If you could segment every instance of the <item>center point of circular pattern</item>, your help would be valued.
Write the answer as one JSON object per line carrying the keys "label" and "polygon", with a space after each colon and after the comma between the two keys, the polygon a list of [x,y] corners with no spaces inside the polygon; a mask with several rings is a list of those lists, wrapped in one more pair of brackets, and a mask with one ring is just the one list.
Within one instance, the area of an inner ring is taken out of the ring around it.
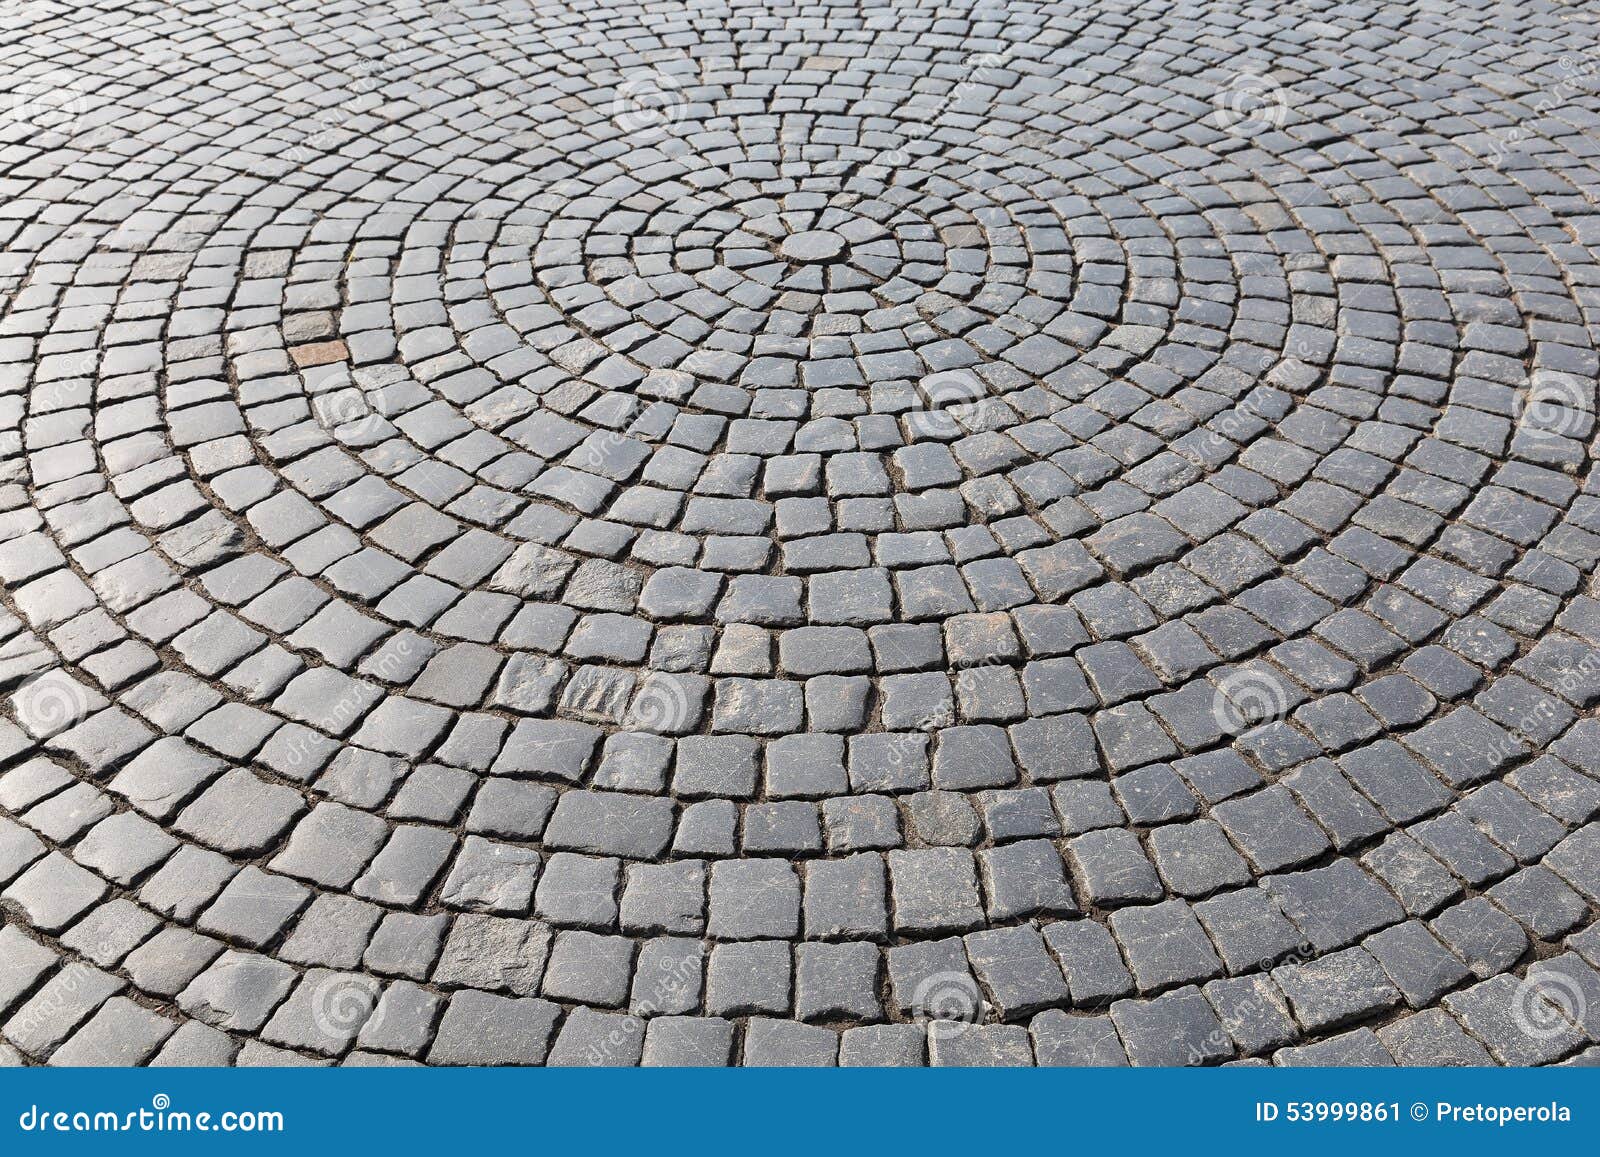
{"label": "center point of circular pattern", "polygon": [[839,260],[847,251],[848,243],[842,236],[830,230],[810,230],[791,234],[785,238],[780,247],[783,256],[793,261],[811,264],[827,264]]}

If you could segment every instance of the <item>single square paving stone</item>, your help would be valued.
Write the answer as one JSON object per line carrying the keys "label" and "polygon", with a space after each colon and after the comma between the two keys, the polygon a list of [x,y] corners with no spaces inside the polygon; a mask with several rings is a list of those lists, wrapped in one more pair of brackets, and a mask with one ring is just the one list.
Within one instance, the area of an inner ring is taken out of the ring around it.
{"label": "single square paving stone", "polygon": [[1008,728],[1018,760],[1034,783],[1043,784],[1097,774],[1102,764],[1094,732],[1089,722],[1081,715],[1063,714],[1024,721]]}
{"label": "single square paving stone", "polygon": [[[101,905],[88,914],[60,938],[62,946],[81,954],[100,967],[114,967],[162,926],[161,919],[126,898],[119,898]],[[0,933],[0,973],[9,967],[4,946],[8,939],[13,945],[22,942],[32,945],[14,924],[10,929],[17,939],[11,939]],[[5,984],[0,984],[0,1012],[4,1009],[6,998]]]}
{"label": "single square paving stone", "polygon": [[1102,1015],[1083,1016],[1052,1009],[1039,1013],[1028,1023],[1037,1065],[1041,1067],[1125,1067],[1128,1063],[1127,1056],[1110,1017]]}
{"label": "single square paving stone", "polygon": [[1331,953],[1318,959],[1281,966],[1272,971],[1272,976],[1287,997],[1296,1019],[1310,1033],[1317,1034],[1391,1008],[1401,1002],[1401,993],[1390,981],[1377,960],[1365,949],[1357,947]]}
{"label": "single square paving stone", "polygon": [[822,850],[822,840],[819,809],[815,803],[794,800],[747,804],[744,809],[742,849],[746,854],[757,855],[770,854],[791,855]]}
{"label": "single square paving stone", "polygon": [[1076,914],[1079,908],[1067,879],[1063,861],[1055,845],[1045,840],[1026,840],[1021,842],[980,850],[978,858],[990,919],[995,921],[1027,916]]}
{"label": "single square paving stone", "polygon": [[1271,895],[1258,886],[1224,894],[1196,903],[1193,910],[1206,929],[1230,973],[1237,974],[1272,965],[1287,956],[1309,950],[1309,941],[1287,917]]}
{"label": "single square paving stone", "polygon": [[1592,903],[1600,903],[1600,820],[1589,824],[1570,835],[1553,849],[1543,862]]}
{"label": "single square paving stone", "polygon": [[1463,885],[1425,849],[1408,835],[1396,833],[1361,858],[1361,864],[1381,880],[1401,901],[1407,911],[1416,916],[1429,916],[1463,893]]}
{"label": "single square paving stone", "polygon": [[1344,772],[1390,819],[1398,823],[1408,823],[1438,810],[1453,800],[1452,793],[1411,755],[1392,740],[1382,740],[1340,756],[1338,762]]}
{"label": "single square paving stone", "polygon": [[1168,823],[1175,820],[1192,817],[1198,810],[1197,800],[1169,765],[1155,764],[1116,777],[1112,785],[1121,806],[1133,823],[1145,826]]}
{"label": "single square paving stone", "polygon": [[1390,825],[1379,811],[1353,788],[1338,767],[1329,760],[1322,759],[1313,761],[1285,777],[1284,782],[1300,804],[1329,835],[1335,848],[1344,851],[1387,831]]}
{"label": "single square paving stone", "polygon": [[1154,715],[1140,704],[1134,702],[1096,713],[1092,721],[1092,727],[1107,765],[1118,772],[1176,757],[1179,751]]}
{"label": "single square paving stone", "polygon": [[921,1021],[933,1019],[961,1019],[970,1021],[975,1013],[988,1006],[972,974],[963,943],[959,938],[952,937],[941,940],[919,942],[890,948],[886,954],[894,1012]]}
{"label": "single square paving stone", "polygon": [[464,914],[455,918],[432,978],[438,986],[508,991],[520,997],[537,993],[547,958],[551,936],[547,926],[535,921],[474,914]]}
{"label": "single square paving stone", "polygon": [[735,1025],[729,1020],[709,1017],[665,1016],[649,1020],[641,1060],[643,1066],[685,1067],[724,1067],[732,1062]]}
{"label": "single square paving stone", "polygon": [[1530,964],[1526,976],[1526,984],[1535,989],[1544,1000],[1558,1007],[1564,1017],[1576,1024],[1593,1040],[1600,1034],[1600,975],[1575,953],[1570,952]]}
{"label": "single square paving stone", "polygon": [[967,791],[979,788],[1007,786],[1018,782],[1018,772],[1005,731],[997,726],[986,724],[969,726],[947,727],[939,731],[932,766],[933,783],[938,789]]}
{"label": "single square paving stone", "polygon": [[945,791],[922,791],[905,798],[905,803],[910,829],[922,843],[935,846],[972,846],[980,841],[981,827],[977,812],[964,793]]}
{"label": "single square paving stone", "polygon": [[1452,812],[1411,826],[1407,832],[1458,876],[1474,887],[1481,887],[1508,874],[1516,868],[1516,862],[1459,814]]}
{"label": "single square paving stone", "polygon": [[59,852],[51,852],[17,877],[0,895],[0,908],[19,917],[28,924],[46,932],[57,932],[69,925],[100,901],[108,890],[107,883]]}
{"label": "single square paving stone", "polygon": [[788,861],[776,859],[751,859],[713,864],[710,881],[708,934],[717,939],[793,938],[799,934],[800,882]]}
{"label": "single square paving stone", "polygon": [[350,1047],[361,1028],[373,1015],[378,1003],[381,985],[376,979],[359,974],[313,969],[305,973],[291,995],[276,1010],[261,1032],[261,1038],[270,1044],[328,1056],[338,1056]]}
{"label": "single square paving stone", "polygon": [[881,1018],[882,1012],[878,991],[880,952],[876,946],[862,943],[801,943],[796,950],[796,1017],[806,1021],[839,1021],[868,1022]]}
{"label": "single square paving stone", "polygon": [[1141,992],[1152,993],[1176,985],[1189,984],[1219,976],[1224,968],[1211,942],[1188,904],[1180,900],[1171,900],[1154,905],[1123,908],[1111,914],[1109,921],[1111,931],[1127,958]]}
{"label": "single square paving stone", "polygon": [[1250,790],[1263,784],[1262,776],[1248,764],[1239,753],[1229,747],[1175,761],[1172,766],[1206,802],[1214,804],[1222,800]]}
{"label": "single square paving stone", "polygon": [[753,796],[756,788],[759,745],[756,740],[741,736],[690,736],[679,741],[672,788],[675,795],[688,799],[714,797],[743,799]]}
{"label": "single square paving stone", "polygon": [[1320,953],[1346,946],[1372,932],[1405,919],[1405,913],[1386,889],[1349,859],[1340,859],[1325,867],[1286,875],[1264,877],[1261,883]]}
{"label": "single square paving stone", "polygon": [[1020,1018],[1047,1007],[1066,1005],[1069,1000],[1069,991],[1060,968],[1046,950],[1044,940],[1034,928],[1000,928],[969,934],[965,939],[967,955],[975,972],[992,998],[997,1015],[1007,1020]]}
{"label": "single square paving stone", "polygon": [[420,981],[427,978],[439,956],[450,921],[446,913],[425,915],[403,912],[390,912],[385,915],[362,956],[362,963],[365,969],[383,976],[400,976]]}
{"label": "single square paving stone", "polygon": [[1150,853],[1162,878],[1174,892],[1187,897],[1200,897],[1220,889],[1241,886],[1251,881],[1250,868],[1228,841],[1222,827],[1212,820],[1202,819],[1190,823],[1165,825],[1151,832],[1149,838]]}
{"label": "single square paving stone", "polygon": [[612,928],[618,919],[618,885],[622,868],[618,860],[561,852],[551,855],[546,863],[535,894],[535,914],[555,925],[602,930]]}
{"label": "single square paving stone", "polygon": [[707,970],[706,989],[706,1009],[712,1016],[786,1015],[791,1007],[792,951],[789,942],[768,940],[718,944],[712,950]]}
{"label": "single square paving stone", "polygon": [[673,850],[677,855],[729,857],[734,854],[736,847],[736,831],[739,815],[737,806],[730,800],[717,800],[713,799],[690,804],[683,809],[674,838]]}
{"label": "single square paving stone", "polygon": [[766,748],[765,782],[768,796],[775,799],[792,798],[814,798],[842,794],[848,786],[844,755],[845,746],[843,736],[815,734],[781,736]]}
{"label": "single square paving stone", "polygon": [[149,1062],[150,1067],[220,1067],[232,1063],[239,1050],[239,1044],[233,1037],[201,1022],[191,1020],[182,1023]]}
{"label": "single square paving stone", "polygon": [[387,837],[388,830],[378,817],[337,803],[325,802],[318,805],[297,824],[285,847],[268,865],[273,870],[330,888],[348,888],[370,861]]}
{"label": "single square paving stone", "polygon": [[1474,897],[1443,911],[1431,924],[1432,932],[1462,960],[1480,980],[1510,969],[1528,948],[1527,936],[1518,924],[1482,897]]}
{"label": "single square paving stone", "polygon": [[1063,833],[1070,836],[1098,829],[1123,826],[1126,822],[1126,815],[1115,801],[1108,784],[1091,780],[1078,780],[1057,784],[1052,790],[1052,802],[1061,820]]}
{"label": "single square paving stone", "polygon": [[822,805],[823,821],[828,850],[834,853],[899,847],[904,844],[901,829],[901,816],[893,798],[881,795],[865,795],[824,800]]}
{"label": "single square paving stone", "polygon": [[1480,788],[1463,798],[1459,806],[1460,814],[1483,830],[1488,837],[1522,863],[1536,863],[1565,836],[1566,830],[1562,824],[1537,808],[1524,797],[1503,783],[1495,782]]}
{"label": "single square paving stone", "polygon": [[1399,1065],[1413,1067],[1433,1066],[1456,1067],[1490,1066],[1495,1063],[1483,1046],[1467,1034],[1458,1022],[1441,1009],[1431,1008],[1380,1027],[1375,1031],[1380,1041]]}
{"label": "single square paving stone", "polygon": [[1272,1059],[1276,1065],[1289,1067],[1385,1067],[1394,1065],[1394,1060],[1371,1029],[1363,1027],[1313,1044],[1290,1047],[1278,1051]]}
{"label": "single square paving stone", "polygon": [[857,1026],[844,1029],[840,1036],[838,1063],[839,1067],[920,1067],[926,1064],[926,1031],[922,1025],[886,1024]]}
{"label": "single square paving stone", "polygon": [[1164,894],[1160,881],[1134,833],[1121,828],[1090,832],[1071,840],[1068,845],[1068,854],[1081,892],[1091,904],[1105,906],[1160,899]]}
{"label": "single square paving stone", "polygon": [[1152,1000],[1119,1000],[1111,1005],[1110,1015],[1121,1038],[1131,1064],[1137,1066],[1189,1066],[1215,1063],[1233,1058],[1235,1051],[1231,1039],[1214,1011],[1198,988],[1187,987],[1174,990]]}
{"label": "single square paving stone", "polygon": [[252,865],[241,870],[223,889],[220,895],[202,914],[196,925],[198,930],[258,949],[268,941],[274,939],[311,897],[311,890],[286,878],[262,871]]}
{"label": "single square paving stone", "polygon": [[632,939],[620,936],[607,936],[585,931],[569,930],[556,935],[546,966],[542,986],[542,994],[551,999],[606,1008],[619,1008],[626,1002],[630,987],[635,944]]}
{"label": "single square paving stone", "polygon": [[183,928],[171,927],[162,930],[131,953],[123,963],[123,968],[132,979],[135,987],[146,993],[166,997],[175,997],[224,950],[225,944],[209,937],[201,936]]}
{"label": "single square paving stone", "polygon": [[1463,707],[1407,736],[1405,742],[1451,786],[1459,788],[1483,782],[1529,751],[1526,745],[1472,708]]}
{"label": "single square paving stone", "polygon": [[1584,901],[1552,872],[1541,864],[1526,868],[1492,886],[1485,895],[1521,923],[1538,939],[1553,941],[1582,922],[1589,909]]}
{"label": "single square paving stone", "polygon": [[1027,1029],[1021,1025],[1001,1024],[969,1024],[948,1023],[930,1027],[928,1034],[929,1064],[940,1067],[1028,1067],[1034,1064],[1031,1038]]}
{"label": "single square paving stone", "polygon": [[638,1018],[619,1013],[604,1013],[579,1006],[571,1011],[562,1025],[546,1061],[551,1067],[630,1067],[639,1065],[643,1052],[646,1023]]}
{"label": "single square paving stone", "polygon": [[1307,816],[1287,789],[1278,784],[1257,792],[1220,803],[1213,808],[1212,815],[1260,872],[1267,873],[1294,867],[1315,859],[1331,847],[1325,833]]}
{"label": "single square paving stone", "polygon": [[628,1008],[633,1014],[643,1017],[691,1013],[699,1008],[703,991],[706,948],[702,942],[684,937],[659,937],[641,943]]}
{"label": "single square paving stone", "polygon": [[[1043,787],[980,792],[977,801],[983,817],[983,825],[990,839],[997,843],[1029,837],[1053,837],[1060,834],[1060,826],[1053,810],[1049,793]],[[926,793],[939,796],[955,793]]]}
{"label": "single square paving stone", "polygon": [[548,1001],[530,998],[513,998],[469,990],[454,994],[440,1022],[436,1038],[427,1056],[428,1063],[438,1065],[539,1065],[545,1061],[561,1009]]}
{"label": "single square paving stone", "polygon": [[973,855],[965,850],[945,848],[891,851],[888,860],[892,889],[896,930],[903,933],[965,932],[982,926],[984,917],[980,902]]}
{"label": "single square paving stone", "polygon": [[398,981],[386,987],[372,1014],[362,1026],[356,1041],[361,1048],[419,1058],[431,1044],[444,998],[409,981]]}
{"label": "single square paving stone", "polygon": [[646,860],[659,858],[668,847],[672,836],[673,812],[671,801],[663,798],[649,798],[613,792],[570,791],[562,794],[543,834],[543,843],[548,848]]}
{"label": "single square paving stone", "polygon": [[1363,947],[1375,957],[1413,1009],[1431,1006],[1440,995],[1469,979],[1472,973],[1459,959],[1442,945],[1420,922],[1414,920],[1379,932],[1363,941]]}
{"label": "single square paving stone", "polygon": [[1101,1008],[1114,998],[1131,994],[1134,983],[1115,942],[1106,928],[1091,919],[1058,922],[1046,925],[1043,930],[1044,940],[1056,957],[1067,980],[1073,1003],[1080,1008]]}
{"label": "single square paving stone", "polygon": [[138,893],[140,902],[164,915],[181,920],[191,919],[216,898],[237,870],[233,860],[191,844],[185,844],[155,873],[144,882]]}
{"label": "single square paving stone", "polygon": [[602,734],[597,728],[584,724],[556,720],[524,719],[519,722],[505,742],[492,767],[493,774],[553,779],[574,784],[580,780],[594,753]]}
{"label": "single square paving stone", "polygon": [[352,969],[359,963],[373,932],[383,915],[381,908],[356,899],[323,893],[318,895],[301,915],[294,929],[278,953],[281,959],[300,965],[319,965],[336,969]]}
{"label": "single square paving stone", "polygon": [[753,1016],[746,1026],[743,1051],[743,1065],[750,1067],[830,1067],[836,1065],[839,1047],[839,1033],[831,1029],[789,1021]]}
{"label": "single square paving stone", "polygon": [[697,934],[704,929],[705,921],[707,868],[702,860],[684,860],[665,864],[629,864],[620,904],[620,922],[625,932]]}
{"label": "single square paving stone", "polygon": [[122,996],[113,996],[48,1059],[52,1066],[81,1067],[122,1067],[143,1064],[178,1027],[178,1022],[162,1016]]}
{"label": "single square paving stone", "polygon": [[219,1028],[253,1033],[260,1030],[279,1003],[286,997],[297,978],[295,972],[286,965],[261,955],[229,950],[192,981],[177,998],[177,1003],[188,1014]]}
{"label": "single square paving stone", "polygon": [[1299,1032],[1283,994],[1268,976],[1257,975],[1219,979],[1205,984],[1203,992],[1216,1011],[1230,1037],[1243,1055],[1263,1055],[1291,1043],[1298,1038]]}

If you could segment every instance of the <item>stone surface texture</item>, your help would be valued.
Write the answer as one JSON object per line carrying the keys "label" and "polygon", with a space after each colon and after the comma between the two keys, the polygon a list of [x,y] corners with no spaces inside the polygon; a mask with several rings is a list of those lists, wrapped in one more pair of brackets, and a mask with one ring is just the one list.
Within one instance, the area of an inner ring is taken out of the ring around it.
{"label": "stone surface texture", "polygon": [[884,1064],[1555,1063],[1595,1056],[1600,1014],[1600,475],[1593,471],[1600,307],[1600,17],[1584,3],[861,2],[140,3],[23,1],[0,13],[0,1064]]}

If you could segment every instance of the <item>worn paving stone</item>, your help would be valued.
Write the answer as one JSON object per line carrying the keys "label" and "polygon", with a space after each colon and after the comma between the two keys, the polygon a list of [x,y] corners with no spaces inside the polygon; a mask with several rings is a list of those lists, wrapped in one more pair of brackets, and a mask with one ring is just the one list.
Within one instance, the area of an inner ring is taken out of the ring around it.
{"label": "worn paving stone", "polygon": [[[0,1058],[59,1063],[1217,1064],[1562,1062],[1587,1056],[1592,1020],[1524,1042],[1506,1001],[1543,1013],[1593,988],[1600,881],[1599,483],[1591,471],[1600,317],[1591,140],[1600,99],[1568,74],[1600,48],[1593,25],[1529,0],[1411,20],[1298,1],[1242,19],[1226,5],[901,5],[887,24],[868,5],[598,6],[412,5],[379,27],[346,5],[302,21],[282,2],[141,15],[132,39],[110,0],[89,0],[0,29],[8,125],[0,317]],[[53,976],[88,976],[60,1016],[41,1017]],[[363,1015],[320,1025],[331,989]]]}

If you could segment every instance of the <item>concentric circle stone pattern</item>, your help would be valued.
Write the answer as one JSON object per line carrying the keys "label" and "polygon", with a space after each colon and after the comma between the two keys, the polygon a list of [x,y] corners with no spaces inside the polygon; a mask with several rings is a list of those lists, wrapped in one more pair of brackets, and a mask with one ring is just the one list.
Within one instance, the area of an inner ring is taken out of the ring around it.
{"label": "concentric circle stone pattern", "polygon": [[0,1060],[22,1064],[1537,1064],[1596,1059],[1600,1028],[1599,483],[1592,469],[1600,302],[1600,17],[1590,3],[868,2],[22,2],[0,17]]}

